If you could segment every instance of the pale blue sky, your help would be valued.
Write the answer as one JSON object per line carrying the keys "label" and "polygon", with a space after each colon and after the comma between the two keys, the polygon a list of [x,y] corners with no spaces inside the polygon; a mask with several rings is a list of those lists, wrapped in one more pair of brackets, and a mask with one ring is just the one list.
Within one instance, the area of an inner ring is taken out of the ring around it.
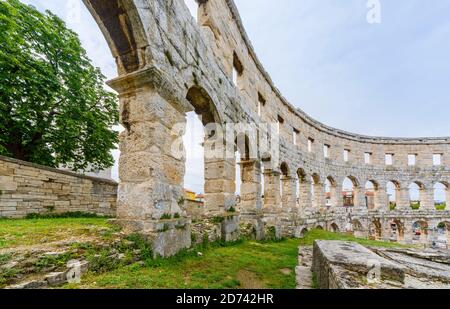
{"label": "pale blue sky", "polygon": [[[284,96],[293,104],[325,124],[349,131],[370,135],[397,136],[450,136],[450,63],[448,59],[450,54],[450,0],[429,1],[421,0],[381,0],[381,24],[367,24],[367,0],[257,0],[235,0],[250,38],[261,61]],[[80,0],[22,0],[41,9],[49,9],[67,21],[69,26],[77,32],[94,63],[99,66],[108,78],[116,77],[115,65],[105,41],[97,26]],[[199,168],[189,168],[185,186],[201,191]]]}

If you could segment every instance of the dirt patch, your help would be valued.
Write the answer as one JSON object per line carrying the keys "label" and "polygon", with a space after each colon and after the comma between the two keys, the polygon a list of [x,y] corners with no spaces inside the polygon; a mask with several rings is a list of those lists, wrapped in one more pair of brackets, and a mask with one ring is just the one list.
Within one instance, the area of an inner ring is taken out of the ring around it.
{"label": "dirt patch", "polygon": [[236,278],[240,283],[240,287],[246,289],[264,289],[265,287],[264,283],[260,280],[256,274],[250,271],[246,270],[241,270],[237,273]]}
{"label": "dirt patch", "polygon": [[287,268],[282,268],[284,269],[280,269],[280,272],[285,275],[290,275],[292,272],[292,270]]}

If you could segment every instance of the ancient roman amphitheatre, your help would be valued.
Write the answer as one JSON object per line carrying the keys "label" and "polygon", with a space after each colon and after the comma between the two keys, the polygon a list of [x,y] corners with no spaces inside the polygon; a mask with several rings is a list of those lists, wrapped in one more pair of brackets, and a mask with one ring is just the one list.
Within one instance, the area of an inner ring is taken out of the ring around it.
{"label": "ancient roman amphitheatre", "polygon": [[[315,271],[318,288],[346,288],[367,286],[360,273],[353,274],[354,282],[335,280],[341,276],[346,279],[358,266],[369,272],[371,266],[354,256],[380,261],[382,278],[389,278],[388,282],[378,282],[372,287],[420,287],[421,279],[428,278],[431,286],[448,287],[450,282],[448,243],[450,230],[450,169],[449,138],[389,138],[358,135],[330,127],[315,120],[284,99],[261,64],[244,29],[238,10],[232,0],[200,0],[197,21],[193,18],[183,1],[135,0],[123,1],[83,0],[106,38],[117,64],[118,77],[107,83],[120,95],[120,118],[125,131],[120,136],[120,183],[60,171],[7,158],[0,158],[0,217],[21,218],[33,213],[47,213],[49,204],[55,213],[84,212],[114,217],[111,224],[104,222],[79,230],[79,237],[92,242],[89,248],[77,247],[78,253],[70,252],[68,244],[76,241],[76,237],[45,235],[58,245],[48,247],[41,245],[42,253],[57,259],[66,254],[67,261],[82,260],[85,253],[106,240],[117,252],[105,252],[120,261],[128,258],[130,263],[147,248],[151,255],[170,259],[208,242],[234,243],[242,238],[258,241],[284,238],[285,242],[264,244],[271,247],[279,246],[294,255],[294,259],[276,259],[275,283],[258,278],[258,270],[237,270],[228,283],[232,287],[249,285],[253,287],[293,287],[283,283],[283,274],[292,280],[297,266],[297,286],[312,286],[311,268]],[[173,149],[180,143],[180,129],[186,121],[186,113],[194,112],[199,115],[208,132],[205,136],[205,194],[201,204],[186,198],[184,189],[185,157]],[[297,246],[312,246],[312,237],[330,237],[334,231],[338,238],[362,243],[366,248],[350,243],[317,242],[313,249],[300,249],[300,261],[297,265]],[[39,279],[35,286],[66,282],[65,269],[46,279]],[[0,249],[1,254],[22,254],[27,243]],[[344,266],[334,259],[331,252],[349,252]],[[240,197],[236,199],[236,163],[241,171]],[[124,240],[125,235],[141,235],[150,245],[149,249],[137,237]],[[422,269],[407,266],[415,263],[413,259],[426,260]],[[203,253],[196,249],[188,258],[203,258]],[[410,191],[414,187],[420,193],[418,199],[412,199]],[[445,200],[435,199],[437,190],[444,192]],[[249,242],[236,245],[256,249]],[[344,188],[345,182],[353,184],[351,190]],[[240,162],[236,162],[235,150],[239,152]],[[396,193],[388,195],[389,187]]]}

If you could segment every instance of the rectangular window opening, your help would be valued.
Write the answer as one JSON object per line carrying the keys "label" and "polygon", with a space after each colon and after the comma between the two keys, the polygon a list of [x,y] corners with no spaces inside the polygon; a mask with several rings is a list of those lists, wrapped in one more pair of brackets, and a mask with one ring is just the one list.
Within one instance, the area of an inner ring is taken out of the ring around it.
{"label": "rectangular window opening", "polygon": [[368,152],[367,151],[364,155],[365,164],[371,164],[372,162],[372,153]]}
{"label": "rectangular window opening", "polygon": [[385,154],[385,164],[388,165],[393,165],[393,160],[394,154]]}

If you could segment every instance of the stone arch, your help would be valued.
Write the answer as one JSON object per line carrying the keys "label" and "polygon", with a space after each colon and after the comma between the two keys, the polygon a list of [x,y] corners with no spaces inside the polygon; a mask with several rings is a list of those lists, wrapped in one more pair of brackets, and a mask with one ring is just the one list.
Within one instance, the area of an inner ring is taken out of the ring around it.
{"label": "stone arch", "polygon": [[424,206],[425,198],[425,187],[423,183],[419,181],[414,181],[410,183],[408,187],[409,205],[413,210],[417,210]]}
{"label": "stone arch", "polygon": [[358,238],[362,238],[366,236],[365,233],[363,226],[360,220],[356,219],[352,219],[351,222],[352,232],[354,236]]}
{"label": "stone arch", "polygon": [[[191,104],[193,111],[198,117],[204,127],[203,144],[204,194],[204,208],[206,213],[216,214],[220,212],[222,207],[229,209],[236,206],[237,201],[236,196],[236,164],[234,158],[225,158],[223,130],[221,126],[221,119],[217,109],[211,97],[206,90],[196,85],[189,88],[186,94],[187,101]],[[217,200],[224,201],[223,205],[217,204]]]}
{"label": "stone arch", "polygon": [[399,242],[403,242],[405,234],[405,226],[403,222],[399,219],[395,218],[397,219],[393,219],[388,222],[389,226],[388,229],[390,232],[390,240],[393,241]]}
{"label": "stone arch", "polygon": [[120,76],[121,75],[136,71],[144,67],[147,63],[151,62],[152,57],[147,47],[149,43],[146,37],[146,32],[140,17],[139,8],[137,8],[134,1],[112,0],[108,1],[98,0],[82,0],[99,26],[109,46],[113,56],[116,60]]}
{"label": "stone arch", "polygon": [[437,210],[443,210],[448,209],[450,201],[450,191],[448,183],[444,181],[438,181],[433,184],[433,199],[434,205]]}
{"label": "stone arch", "polygon": [[305,237],[308,232],[309,232],[307,228],[302,228],[300,232],[300,238],[301,238]]}
{"label": "stone arch", "polygon": [[315,228],[317,230],[324,230],[324,228],[320,225],[316,225]]}
{"label": "stone arch", "polygon": [[437,226],[437,230],[436,241],[438,244],[442,243],[444,247],[448,249],[450,242],[450,221],[441,221]]}
{"label": "stone arch", "polygon": [[343,206],[348,207],[360,207],[364,205],[363,201],[361,199],[360,184],[356,177],[352,176],[349,176],[345,177],[342,184],[343,192],[343,197],[342,195],[343,202]]}
{"label": "stone arch", "polygon": [[390,210],[393,210],[397,208],[400,204],[401,198],[401,194],[400,189],[401,191],[401,185],[399,181],[395,180],[391,180],[386,183],[386,190],[388,201],[387,200],[388,204]]}
{"label": "stone arch", "polygon": [[374,219],[370,222],[369,227],[369,239],[374,240],[378,240],[382,238],[382,225],[379,219]]}
{"label": "stone arch", "polygon": [[421,243],[426,245],[428,240],[428,227],[429,229],[428,223],[424,220],[418,220],[413,223],[411,233],[412,231],[412,241],[415,242]]}
{"label": "stone arch", "polygon": [[340,232],[339,226],[335,223],[332,223],[330,226],[330,230],[333,232]]}
{"label": "stone arch", "polygon": [[204,126],[212,124],[222,124],[221,118],[217,109],[211,97],[205,89],[201,87],[197,86],[193,86],[187,91],[186,98],[194,109],[195,113],[199,116]]}
{"label": "stone arch", "polygon": [[282,176],[287,177],[291,176],[290,175],[290,170],[289,166],[286,162],[282,162],[280,166],[280,169]]}

